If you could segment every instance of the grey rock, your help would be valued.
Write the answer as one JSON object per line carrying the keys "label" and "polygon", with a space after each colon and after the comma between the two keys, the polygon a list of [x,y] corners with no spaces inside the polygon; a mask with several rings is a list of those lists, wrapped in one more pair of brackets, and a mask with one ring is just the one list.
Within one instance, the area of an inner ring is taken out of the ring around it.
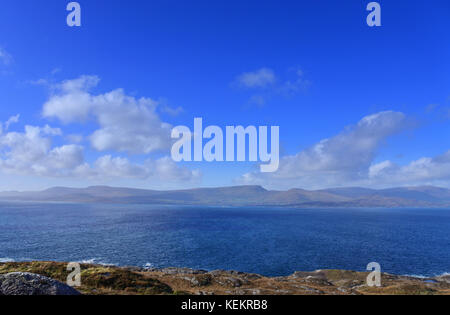
{"label": "grey rock", "polygon": [[242,278],[246,279],[255,280],[263,278],[261,275],[249,273],[240,272],[231,270],[231,271],[224,270],[218,269],[220,270],[214,270],[207,273],[215,277],[224,276],[230,276]]}
{"label": "grey rock", "polygon": [[308,283],[310,283],[319,285],[328,286],[332,286],[332,283],[328,282],[328,281],[321,278],[313,277],[314,276],[309,276],[304,280]]}
{"label": "grey rock", "polygon": [[320,290],[313,288],[305,286],[299,285],[293,285],[293,287],[304,290],[310,293],[315,294],[324,294],[324,292]]}
{"label": "grey rock", "polygon": [[182,279],[187,281],[190,282],[191,286],[195,287],[196,286],[200,286],[200,282],[194,277],[190,278],[191,277],[182,277]]}
{"label": "grey rock", "polygon": [[291,294],[293,293],[289,290],[278,289],[274,291],[278,294],[285,295]]}
{"label": "grey rock", "polygon": [[323,271],[319,270],[312,272],[304,272],[298,271],[294,273],[294,274],[289,277],[291,277],[295,279],[302,278],[311,279],[311,278],[323,280],[327,280],[327,276],[326,275]]}
{"label": "grey rock", "polygon": [[241,287],[243,283],[241,279],[236,278],[232,277],[229,277],[225,279],[228,285],[229,285],[236,288],[237,287]]}
{"label": "grey rock", "polygon": [[211,284],[212,278],[212,276],[208,274],[196,274],[196,275],[189,277],[182,277],[182,279],[187,281],[190,282],[191,286],[195,287],[198,286],[206,286],[210,284]]}
{"label": "grey rock", "polygon": [[253,295],[261,295],[261,290],[259,289],[249,289],[248,291]]}
{"label": "grey rock", "polygon": [[444,282],[448,284],[450,284],[450,275],[446,274],[447,275],[440,276],[434,279],[440,282]]}
{"label": "grey rock", "polygon": [[168,267],[170,268],[165,268],[157,270],[158,271],[169,275],[186,274],[194,275],[199,274],[204,274],[208,272],[204,270],[196,270],[188,268],[182,268]]}
{"label": "grey rock", "polygon": [[314,284],[330,286],[332,285],[328,280],[326,275],[323,271],[319,270],[312,272],[296,272],[288,278],[297,279],[301,279],[308,283],[312,283]]}
{"label": "grey rock", "polygon": [[16,272],[3,275],[0,275],[0,295],[81,295],[78,291],[67,285],[55,280],[40,275],[20,272]]}
{"label": "grey rock", "polygon": [[214,271],[210,271],[209,274],[211,274],[213,276],[219,276],[227,273],[227,271],[223,270],[212,270]]}

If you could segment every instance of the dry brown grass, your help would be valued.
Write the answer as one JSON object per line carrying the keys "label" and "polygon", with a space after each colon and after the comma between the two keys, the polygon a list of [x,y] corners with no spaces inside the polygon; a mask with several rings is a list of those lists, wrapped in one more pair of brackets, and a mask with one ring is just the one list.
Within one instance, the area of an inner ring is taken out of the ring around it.
{"label": "dry brown grass", "polygon": [[[82,264],[81,269],[82,286],[78,289],[82,294],[97,295],[126,295],[193,294],[237,295],[362,295],[432,295],[441,294],[450,295],[450,285],[445,279],[436,279],[431,283],[421,279],[383,274],[382,279],[383,286],[379,288],[370,288],[364,283],[368,273],[339,270],[327,270],[312,272],[299,272],[287,277],[268,278],[257,275],[224,271],[208,272],[187,272],[180,269],[176,273],[159,270],[152,271],[94,265]],[[15,272],[28,272],[43,275],[64,282],[71,271],[66,270],[67,264],[52,262],[28,262],[24,263],[0,263],[0,274]]]}

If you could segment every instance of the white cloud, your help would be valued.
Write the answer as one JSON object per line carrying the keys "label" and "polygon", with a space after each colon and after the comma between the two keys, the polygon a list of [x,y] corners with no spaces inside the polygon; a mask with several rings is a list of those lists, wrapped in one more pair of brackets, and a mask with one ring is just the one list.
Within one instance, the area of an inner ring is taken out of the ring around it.
{"label": "white cloud", "polygon": [[5,125],[5,130],[8,130],[11,125],[19,122],[20,115],[18,113],[18,115],[10,117],[6,122]]}
{"label": "white cloud", "polygon": [[55,93],[50,98],[44,105],[43,112],[43,117],[55,117],[61,120],[63,123],[82,122],[86,121],[93,110],[94,105],[93,96],[88,93],[89,89],[95,86],[99,82],[99,78],[95,76],[83,76],[77,79],[66,81],[58,85],[54,86]]}
{"label": "white cloud", "polygon": [[195,171],[180,167],[168,157],[161,158],[155,161],[150,159],[141,164],[131,163],[127,158],[119,157],[112,157],[110,154],[97,159],[92,166],[85,163],[74,170],[74,175],[81,177],[86,177],[95,180],[101,179],[104,181],[112,180],[117,178],[122,179],[129,179],[148,180],[156,182],[162,181],[167,182],[197,182],[201,177],[200,171],[194,170]]}
{"label": "white cloud", "polygon": [[148,167],[153,170],[153,176],[162,179],[171,180],[175,180],[190,181],[197,180],[201,177],[201,173],[197,170],[192,171],[186,168],[182,168],[178,167],[176,163],[169,157],[164,157],[155,161],[148,161]]}
{"label": "white cloud", "polygon": [[259,106],[263,106],[268,100],[274,96],[278,96],[289,97],[306,90],[311,85],[310,81],[304,78],[304,74],[302,70],[297,68],[288,69],[290,74],[282,78],[274,73],[276,72],[269,68],[262,68],[256,71],[244,73],[238,76],[233,84],[234,86],[244,87],[253,91],[257,91],[258,93],[251,96],[248,103]]}
{"label": "white cloud", "polygon": [[130,163],[128,159],[124,158],[118,157],[113,158],[112,156],[108,155],[99,158],[94,164],[93,174],[96,176],[102,176],[108,178],[114,177],[125,178],[136,178],[145,179],[149,177],[149,170],[143,166]]}
{"label": "white cloud", "polygon": [[268,187],[289,188],[293,187],[318,188],[337,186],[344,186],[367,181],[370,174],[375,174],[388,165],[372,166],[378,150],[387,138],[403,130],[407,125],[407,119],[403,113],[387,111],[365,117],[355,125],[347,128],[339,134],[331,138],[323,140],[311,147],[295,155],[285,157],[281,159],[279,171],[271,174],[264,174],[256,172],[246,174],[238,181],[247,184],[260,184]]}
{"label": "white cloud", "polygon": [[371,165],[369,169],[369,178],[374,178],[387,171],[388,170],[392,170],[394,166],[394,165],[392,162],[388,161],[383,161],[383,162],[376,164]]}
{"label": "white cloud", "polygon": [[[155,160],[148,159],[143,162],[135,163],[124,157],[112,155],[119,152],[143,154],[159,150],[166,151],[170,148],[170,125],[161,121],[155,111],[157,103],[149,98],[138,99],[126,95],[121,88],[104,94],[95,95],[90,92],[100,81],[97,76],[82,76],[74,80],[68,80],[52,87],[52,94],[43,107],[43,117],[56,118],[66,124],[90,121],[98,124],[98,128],[88,137],[93,148],[99,151],[109,151],[108,155],[100,156],[92,164],[85,160],[83,145],[78,145],[85,139],[81,134],[70,134],[64,137],[61,129],[53,128],[48,125],[41,127],[26,125],[23,131],[9,131],[11,125],[19,121],[19,115],[11,117],[6,123],[0,123],[0,172],[4,174],[20,175],[35,178],[43,177],[61,179],[70,179],[103,183],[125,179],[131,179],[155,184],[161,181],[167,183],[177,183],[196,182],[200,177],[200,172],[177,166],[168,156]],[[59,142],[68,141],[69,143],[53,146],[57,136]]]}
{"label": "white cloud", "polygon": [[308,80],[304,78],[304,74],[302,70],[298,69],[296,70],[295,71],[295,75],[294,79],[288,80],[282,83],[278,90],[279,90],[279,93],[286,95],[292,95],[305,90],[310,86],[311,82]]}
{"label": "white cloud", "polygon": [[171,144],[170,132],[171,126],[161,121],[155,110],[158,102],[148,98],[137,99],[126,95],[121,88],[104,94],[94,95],[88,91],[99,83],[99,79],[95,76],[83,76],[77,79],[66,81],[55,87],[54,93],[44,105],[43,110],[43,115],[48,118],[55,117],[59,119],[64,123],[83,122],[92,118],[100,127],[89,137],[93,148],[99,151],[115,151],[136,154],[146,154],[160,150],[165,151],[169,149]]}
{"label": "white cloud", "polygon": [[273,84],[276,82],[276,78],[275,74],[273,70],[268,68],[262,68],[258,70],[253,72],[248,72],[244,73],[237,77],[236,82],[241,86],[248,88],[263,88]]}
{"label": "white cloud", "polygon": [[8,130],[11,125],[19,122],[20,115],[16,115],[9,118],[4,124],[1,121],[0,124],[0,135],[4,132],[8,131]]}
{"label": "white cloud", "polygon": [[70,145],[52,148],[51,136],[60,136],[62,133],[60,129],[51,127],[47,125],[45,127],[25,126],[25,132],[9,132],[0,136],[0,149],[2,153],[0,160],[0,170],[5,173],[12,174],[47,176],[61,176],[75,166],[81,163],[83,159],[82,152],[82,148],[78,146]]}
{"label": "white cloud", "polygon": [[0,61],[2,61],[4,65],[9,65],[12,61],[12,56],[4,49],[0,47]]}
{"label": "white cloud", "polygon": [[405,183],[409,183],[409,185],[430,185],[449,186],[448,182],[450,178],[450,150],[445,153],[432,158],[428,157],[424,157],[417,160],[413,161],[406,165],[399,165],[390,161],[386,161],[373,165],[370,170],[369,181],[373,183],[391,183],[391,185],[404,185]]}
{"label": "white cloud", "polygon": [[71,135],[67,135],[66,138],[69,142],[74,143],[81,143],[83,140],[83,136],[79,134],[69,134]]}
{"label": "white cloud", "polygon": [[260,95],[254,95],[250,97],[249,103],[252,104],[262,107],[261,106],[265,105],[266,102],[266,98],[264,96]]}
{"label": "white cloud", "polygon": [[52,168],[61,169],[72,169],[77,167],[84,161],[83,148],[82,146],[74,145],[63,145],[63,146],[52,149],[49,153],[47,158],[48,164],[52,166]]}
{"label": "white cloud", "polygon": [[160,111],[163,113],[167,114],[171,116],[176,116],[184,112],[184,109],[181,107],[171,107],[167,105],[165,105],[161,107]]}
{"label": "white cloud", "polygon": [[53,138],[63,136],[62,131],[58,128],[53,128],[47,125],[43,127],[30,126],[26,125],[23,132],[15,132],[0,133],[0,172],[4,174],[52,178],[65,178],[94,181],[104,183],[112,180],[131,179],[156,183],[160,181],[179,183],[192,182],[199,180],[200,176],[199,172],[180,167],[167,157],[156,160],[148,160],[143,163],[132,163],[126,158],[108,155],[100,157],[91,165],[85,159],[83,146],[72,144],[52,147]]}

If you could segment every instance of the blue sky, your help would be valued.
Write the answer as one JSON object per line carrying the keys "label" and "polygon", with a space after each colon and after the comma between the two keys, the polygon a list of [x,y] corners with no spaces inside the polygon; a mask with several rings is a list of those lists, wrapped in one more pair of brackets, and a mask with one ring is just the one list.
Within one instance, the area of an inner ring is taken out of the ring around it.
{"label": "blue sky", "polygon": [[[0,12],[0,93],[2,131],[0,138],[0,189],[39,189],[57,185],[80,186],[109,185],[167,189],[203,186],[222,186],[240,184],[256,184],[275,189],[353,186],[381,187],[431,184],[449,187],[450,171],[450,70],[449,55],[450,4],[447,0],[382,1],[382,27],[369,28],[366,23],[368,1],[234,1],[79,1],[82,9],[82,26],[71,28],[66,25],[66,0],[24,0],[4,3]],[[260,174],[256,163],[174,163],[170,158],[170,145],[166,141],[171,126],[184,125],[192,127],[194,117],[202,117],[205,125],[279,125],[282,157],[279,173]],[[243,79],[247,75],[261,80],[252,85]]]}

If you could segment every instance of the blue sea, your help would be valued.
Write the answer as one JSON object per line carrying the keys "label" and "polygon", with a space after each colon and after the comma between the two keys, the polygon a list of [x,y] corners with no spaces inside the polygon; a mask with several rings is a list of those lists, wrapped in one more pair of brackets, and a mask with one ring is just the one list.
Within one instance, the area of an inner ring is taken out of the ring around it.
{"label": "blue sea", "polygon": [[369,262],[379,262],[383,272],[403,275],[434,276],[450,272],[450,210],[424,209],[296,209],[274,208],[230,208],[146,205],[0,203],[0,261],[19,261],[42,260],[81,262],[146,267],[185,267],[210,270],[221,269],[251,272],[269,276],[289,275],[298,270],[307,271],[321,269],[344,269],[364,271]]}

